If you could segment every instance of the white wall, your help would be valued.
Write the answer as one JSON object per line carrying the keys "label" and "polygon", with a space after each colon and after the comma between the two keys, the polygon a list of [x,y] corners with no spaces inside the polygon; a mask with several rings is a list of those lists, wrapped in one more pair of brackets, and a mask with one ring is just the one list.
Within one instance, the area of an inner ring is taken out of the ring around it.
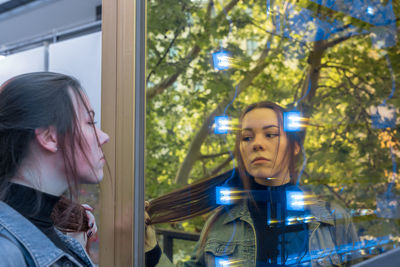
{"label": "white wall", "polygon": [[44,57],[45,51],[43,47],[33,49],[29,50],[19,53],[11,55],[4,57],[0,57],[0,84],[9,79],[17,75],[29,72],[42,71],[44,70]]}
{"label": "white wall", "polygon": [[50,45],[49,50],[50,59],[49,64],[49,71],[58,72],[73,76],[81,82],[83,89],[87,92],[89,99],[96,114],[96,121],[100,122],[100,115],[101,111],[100,107],[101,103],[101,32],[95,33],[76,38]]}
{"label": "white wall", "polygon": [[[83,88],[87,93],[93,109],[96,114],[96,120],[100,125],[101,103],[101,32],[95,33],[57,43],[49,45],[49,71],[62,73],[73,76],[79,80]],[[45,63],[45,48],[41,47],[0,58],[0,84],[9,79],[17,75],[29,72],[44,71]]]}

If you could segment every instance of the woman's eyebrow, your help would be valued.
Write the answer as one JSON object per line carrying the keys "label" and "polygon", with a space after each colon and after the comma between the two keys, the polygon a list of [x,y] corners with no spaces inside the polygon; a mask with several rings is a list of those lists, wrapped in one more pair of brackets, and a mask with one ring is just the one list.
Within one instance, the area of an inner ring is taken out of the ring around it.
{"label": "woman's eyebrow", "polygon": [[[267,125],[262,127],[263,130],[268,129],[273,127],[278,128],[280,128],[276,125]],[[254,128],[242,128],[242,131],[253,131]]]}
{"label": "woman's eyebrow", "polygon": [[276,125],[268,125],[266,127],[265,125],[262,129],[264,130],[265,129],[273,128],[271,127],[280,128]]}

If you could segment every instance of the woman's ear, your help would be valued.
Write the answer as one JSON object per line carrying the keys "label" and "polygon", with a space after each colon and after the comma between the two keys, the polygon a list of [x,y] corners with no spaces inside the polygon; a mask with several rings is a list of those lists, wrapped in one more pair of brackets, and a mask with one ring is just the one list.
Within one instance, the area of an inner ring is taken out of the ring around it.
{"label": "woman's ear", "polygon": [[42,148],[48,151],[53,153],[57,152],[58,148],[57,135],[56,129],[54,126],[50,126],[47,128],[41,128],[35,129],[36,140]]}
{"label": "woman's ear", "polygon": [[294,146],[294,155],[297,156],[300,151],[300,146],[297,141],[296,143],[295,141]]}

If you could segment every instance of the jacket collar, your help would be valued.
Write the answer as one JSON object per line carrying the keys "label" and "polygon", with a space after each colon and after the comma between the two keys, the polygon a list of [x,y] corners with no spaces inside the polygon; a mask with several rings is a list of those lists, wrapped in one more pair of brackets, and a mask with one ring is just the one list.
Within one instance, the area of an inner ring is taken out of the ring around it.
{"label": "jacket collar", "polygon": [[37,265],[38,266],[47,266],[51,264],[54,260],[59,258],[62,256],[63,252],[59,249],[38,229],[20,214],[13,209],[4,202],[0,202],[0,224],[16,238],[27,250]]}
{"label": "jacket collar", "polygon": [[[243,219],[241,220],[247,221],[251,220],[250,212],[248,206],[247,201],[240,201],[239,203],[235,204],[227,211],[228,215],[223,219],[223,224],[229,223],[238,219]],[[325,206],[325,202],[321,201],[316,201],[312,204],[307,206],[307,210],[309,211],[311,215],[315,217],[315,221],[332,225],[334,225],[334,221],[332,216],[329,212]]]}
{"label": "jacket collar", "polygon": [[[28,252],[37,266],[48,266],[55,262],[63,256],[66,255],[63,251],[58,248],[37,228],[24,217],[4,202],[0,201],[0,224],[18,240]],[[72,261],[80,266],[72,257],[67,257]],[[85,257],[84,261],[88,263],[88,261]],[[77,244],[78,242],[74,240],[73,243]],[[60,235],[62,233],[56,232]]]}
{"label": "jacket collar", "polygon": [[94,265],[90,258],[80,243],[75,239],[62,233],[62,232],[57,229],[55,229],[56,233],[59,237],[70,250],[74,251],[76,255],[77,255],[89,266],[94,266]]}

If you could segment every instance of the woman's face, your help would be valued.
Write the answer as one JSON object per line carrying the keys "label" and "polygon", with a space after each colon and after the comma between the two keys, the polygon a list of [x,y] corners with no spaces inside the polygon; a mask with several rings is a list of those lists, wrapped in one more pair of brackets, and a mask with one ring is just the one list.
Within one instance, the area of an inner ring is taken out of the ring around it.
{"label": "woman's face", "polygon": [[288,146],[288,141],[286,135],[282,130],[282,127],[278,128],[278,117],[274,110],[267,108],[256,108],[247,113],[242,120],[242,124],[240,144],[240,152],[247,172],[254,177],[256,182],[263,185],[276,186],[290,182],[288,167],[289,158],[285,157]]}
{"label": "woman's face", "polygon": [[[75,109],[77,113],[77,122],[80,126],[82,134],[82,147],[83,151],[79,148],[79,144],[75,143],[76,147],[75,160],[80,183],[86,183],[91,184],[100,182],[103,177],[103,169],[105,162],[104,155],[101,148],[103,145],[109,141],[109,136],[101,130],[94,124],[95,120],[95,114],[87,98],[83,95],[88,111],[84,105],[74,93],[73,100]],[[96,134],[97,134],[98,140],[97,142]],[[86,160],[85,154],[87,156]]]}

